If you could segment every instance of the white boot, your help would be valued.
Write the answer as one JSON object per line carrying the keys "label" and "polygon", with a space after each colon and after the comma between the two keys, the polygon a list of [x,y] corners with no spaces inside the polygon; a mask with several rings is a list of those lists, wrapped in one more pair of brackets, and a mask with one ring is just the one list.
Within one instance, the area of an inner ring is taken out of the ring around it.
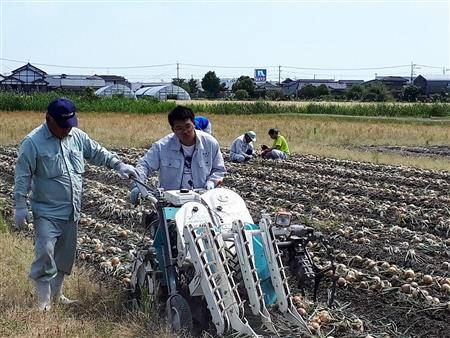
{"label": "white boot", "polygon": [[69,305],[77,302],[77,300],[71,300],[64,296],[62,292],[63,288],[63,283],[65,275],[65,273],[61,271],[58,271],[57,275],[52,279],[50,283],[51,285],[51,297],[54,302],[58,304]]}
{"label": "white boot", "polygon": [[35,285],[36,287],[36,291],[38,303],[38,308],[42,311],[49,311],[51,308],[51,291],[50,282],[48,282],[36,281]]}

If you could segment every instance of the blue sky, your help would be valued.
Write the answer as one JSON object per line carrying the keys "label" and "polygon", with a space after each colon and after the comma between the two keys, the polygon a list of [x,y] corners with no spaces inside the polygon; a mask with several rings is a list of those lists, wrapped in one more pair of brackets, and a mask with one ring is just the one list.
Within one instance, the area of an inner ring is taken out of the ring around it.
{"label": "blue sky", "polygon": [[[12,60],[30,62],[50,74],[112,74],[123,75],[131,80],[150,81],[169,80],[177,75],[175,63],[179,62],[179,75],[183,78],[201,78],[209,70],[214,70],[219,77],[224,78],[246,75],[253,76],[254,68],[267,68],[269,79],[278,80],[278,66],[281,65],[281,78],[337,78],[370,79],[376,75],[410,75],[411,62],[418,65],[414,67],[416,74],[443,74],[443,68],[450,68],[449,55],[449,1],[428,1],[303,1],[299,0],[271,1],[150,1],[32,1],[0,0],[1,16],[0,73],[7,73],[23,64]],[[140,66],[167,65],[155,67]],[[122,69],[116,67],[136,67]]]}

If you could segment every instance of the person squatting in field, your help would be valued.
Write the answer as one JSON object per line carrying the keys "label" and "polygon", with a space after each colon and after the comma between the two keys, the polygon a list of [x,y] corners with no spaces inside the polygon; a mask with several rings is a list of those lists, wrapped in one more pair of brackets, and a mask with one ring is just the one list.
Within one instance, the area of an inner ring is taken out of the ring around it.
{"label": "person squatting in field", "polygon": [[285,160],[290,154],[289,148],[287,143],[285,137],[280,134],[279,133],[278,129],[274,128],[269,129],[268,134],[273,141],[272,147],[269,148],[268,146],[264,145],[261,146],[262,151],[261,156],[266,159]]}
{"label": "person squatting in field", "polygon": [[240,163],[252,159],[255,153],[254,149],[253,142],[256,142],[256,133],[253,131],[248,131],[235,139],[231,145],[230,150],[230,160],[234,162]]}
{"label": "person squatting in field", "polygon": [[[136,168],[140,182],[146,182],[148,177],[154,172],[159,171],[159,186],[165,190],[192,189],[204,188],[209,190],[221,184],[226,171],[222,154],[217,140],[209,134],[195,129],[194,113],[191,109],[183,106],[178,106],[168,113],[168,120],[173,132],[154,143],[144,156],[138,161]],[[139,190],[136,185],[130,192],[130,202],[135,205],[139,203],[140,195]]]}
{"label": "person squatting in field", "polygon": [[195,116],[194,120],[195,122],[195,129],[203,131],[209,134],[212,134],[212,127],[211,123],[208,118],[207,118],[203,116]]}
{"label": "person squatting in field", "polygon": [[19,229],[27,222],[29,213],[27,203],[29,196],[33,216],[35,243],[35,256],[29,275],[35,282],[38,305],[41,310],[50,310],[52,302],[64,304],[69,304],[73,302],[65,297],[62,292],[64,277],[71,273],[75,257],[77,238],[77,227],[80,219],[82,187],[82,177],[85,170],[85,160],[94,165],[107,167],[116,170],[123,179],[137,175],[133,166],[123,163],[116,154],[110,152],[93,140],[84,132],[77,128],[78,122],[74,102],[64,98],[58,98],[48,105],[45,123],[34,129],[22,141],[19,150],[15,170],[14,197],[14,226]]}

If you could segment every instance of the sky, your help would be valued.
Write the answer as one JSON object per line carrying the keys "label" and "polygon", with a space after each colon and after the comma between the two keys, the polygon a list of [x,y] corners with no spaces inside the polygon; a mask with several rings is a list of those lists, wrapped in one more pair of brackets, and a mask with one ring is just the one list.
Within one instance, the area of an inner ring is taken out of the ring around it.
{"label": "sky", "polygon": [[246,75],[253,77],[255,68],[267,69],[268,81],[288,78],[372,79],[376,76],[396,75],[405,76],[424,74],[450,74],[449,29],[450,6],[448,0],[411,1],[407,0],[304,1],[300,0],[248,1],[227,0],[217,1],[172,0],[160,1],[145,0],[115,1],[34,1],[0,0],[0,73],[4,75],[28,62],[50,74],[111,74],[124,76],[131,81],[169,81],[173,78],[202,78],[207,71],[212,70],[221,78],[231,78]]}

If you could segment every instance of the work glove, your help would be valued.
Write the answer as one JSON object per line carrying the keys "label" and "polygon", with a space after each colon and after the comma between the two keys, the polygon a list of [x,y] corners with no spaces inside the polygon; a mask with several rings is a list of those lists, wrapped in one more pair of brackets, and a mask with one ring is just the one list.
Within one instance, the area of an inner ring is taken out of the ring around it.
{"label": "work glove", "polygon": [[215,188],[215,183],[213,181],[209,180],[206,183],[205,188],[206,190],[210,190]]}
{"label": "work glove", "polygon": [[27,223],[28,219],[28,209],[26,208],[15,208],[14,211],[14,224],[16,229],[18,230],[22,229],[25,224]]}
{"label": "work glove", "polygon": [[131,190],[130,195],[130,202],[135,206],[139,204],[141,199],[141,195],[140,191],[138,187],[135,187]]}
{"label": "work glove", "polygon": [[249,160],[253,158],[253,156],[251,155],[246,155],[246,160]]}
{"label": "work glove", "polygon": [[125,179],[133,177],[136,178],[138,177],[138,174],[136,170],[133,166],[132,166],[122,162],[118,164],[115,169],[117,170],[122,179]]}

